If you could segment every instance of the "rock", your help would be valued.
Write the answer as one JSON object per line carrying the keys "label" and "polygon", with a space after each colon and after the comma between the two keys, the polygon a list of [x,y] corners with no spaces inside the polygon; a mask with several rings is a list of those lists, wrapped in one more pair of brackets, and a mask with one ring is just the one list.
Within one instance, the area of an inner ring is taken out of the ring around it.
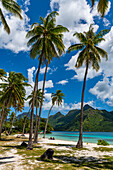
{"label": "rock", "polygon": [[40,159],[41,157],[41,161],[42,160],[46,159],[44,158],[51,159],[52,161],[53,158],[54,150],[50,148],[46,150],[43,154],[44,155],[41,155]]}
{"label": "rock", "polygon": [[20,138],[20,135],[17,135],[16,138]]}
{"label": "rock", "polygon": [[21,145],[22,146],[27,147],[27,144],[23,141]]}

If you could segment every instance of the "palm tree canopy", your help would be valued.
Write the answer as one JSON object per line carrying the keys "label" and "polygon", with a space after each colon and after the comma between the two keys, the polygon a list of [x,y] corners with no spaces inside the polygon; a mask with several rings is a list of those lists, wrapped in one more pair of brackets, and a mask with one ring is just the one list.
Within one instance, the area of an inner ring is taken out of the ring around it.
{"label": "palm tree canopy", "polygon": [[56,18],[55,18],[58,13],[54,11],[53,11],[44,18],[40,17],[40,23],[35,23],[31,26],[31,30],[27,33],[26,37],[29,38],[30,38],[27,44],[29,46],[31,46],[30,54],[31,58],[35,59],[38,56],[43,58],[43,63],[46,59],[50,64],[50,60],[52,60],[52,58],[57,56],[57,57],[61,56],[64,51],[65,53],[65,47],[63,43],[62,36],[63,38],[63,32],[65,32],[69,30],[61,25],[59,25],[55,26]]}
{"label": "palm tree canopy", "polygon": [[91,64],[94,70],[98,71],[100,67],[99,66],[99,62],[101,61],[101,57],[106,58],[106,60],[108,59],[108,55],[106,51],[98,47],[97,48],[98,43],[101,43],[99,42],[106,40],[103,37],[105,34],[109,32],[108,28],[101,31],[96,35],[92,27],[92,25],[91,25],[88,32],[80,33],[77,32],[73,35],[75,36],[75,34],[80,41],[80,43],[78,44],[71,45],[68,49],[68,54],[70,51],[77,50],[81,50],[81,52],[80,52],[78,57],[77,60],[75,67],[77,67],[77,68],[82,66],[84,62],[86,65],[88,62],[88,65]]}
{"label": "palm tree canopy", "polygon": [[[39,107],[41,100],[42,94],[41,89],[38,89],[35,94],[35,107],[37,102],[37,107]],[[33,90],[32,92],[27,98],[27,100],[30,99],[29,103],[30,107],[33,101]],[[36,102],[36,100],[37,100],[37,101]]]}
{"label": "palm tree canopy", "polygon": [[55,101],[58,106],[61,105],[65,95],[63,95],[65,94],[60,91],[62,90],[57,90],[56,93],[52,93],[51,98],[52,96],[52,102],[53,106],[55,103]]}
{"label": "palm tree canopy", "polygon": [[[21,19],[22,19],[21,12],[21,8],[20,7],[15,1],[11,0],[0,0],[4,8],[8,11],[16,16],[17,16]],[[5,31],[9,34],[10,33],[10,29],[7,23],[1,8],[0,9],[0,17],[2,22],[4,26]]]}
{"label": "palm tree canopy", "polygon": [[[110,0],[99,0],[97,8],[99,13],[101,14],[101,17],[105,17],[104,16],[108,8],[108,1]],[[95,1],[98,1],[96,0],[91,0],[92,2],[92,8],[94,5]]]}
{"label": "palm tree canopy", "polygon": [[1,88],[3,92],[1,96],[0,101],[2,103],[4,103],[5,102],[6,104],[10,97],[10,101],[9,106],[13,106],[15,108],[22,108],[20,107],[24,106],[24,101],[26,92],[25,90],[25,86],[29,86],[28,82],[27,84],[26,81],[27,80],[21,73],[9,72],[9,75],[6,81],[7,82],[1,83],[0,84],[0,88]]}

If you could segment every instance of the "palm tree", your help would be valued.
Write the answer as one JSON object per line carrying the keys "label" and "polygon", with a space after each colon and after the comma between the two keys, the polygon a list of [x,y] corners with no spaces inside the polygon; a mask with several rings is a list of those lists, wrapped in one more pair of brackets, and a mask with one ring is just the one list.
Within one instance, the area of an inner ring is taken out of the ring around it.
{"label": "palm tree", "polygon": [[[36,87],[38,90],[38,76],[40,71],[41,65],[44,61],[51,57],[61,56],[63,50],[64,53],[64,47],[62,39],[62,33],[66,31],[68,31],[68,29],[60,25],[55,26],[55,16],[59,14],[58,13],[54,11],[53,11],[45,18],[40,17],[41,22],[39,23],[34,23],[31,28],[32,30],[29,31],[26,36],[27,38],[31,38],[28,42],[28,46],[32,46],[30,52],[30,54],[31,58],[35,59],[38,55],[39,63],[39,65],[36,76],[34,88],[33,99],[31,115],[30,131],[29,140],[28,149],[32,149],[32,142],[33,124],[33,119],[35,95]],[[42,101],[43,103],[43,100]]]}
{"label": "palm tree", "polygon": [[61,90],[57,90],[56,93],[52,93],[51,98],[52,96],[52,105],[49,111],[46,123],[45,128],[44,134],[43,138],[45,138],[46,131],[48,123],[50,113],[52,109],[55,104],[55,102],[58,106],[61,105],[64,98],[64,94],[60,92],[62,91]]}
{"label": "palm tree", "polygon": [[108,56],[107,52],[102,49],[96,46],[102,41],[105,40],[103,37],[109,30],[105,30],[107,29],[101,31],[96,35],[94,31],[93,30],[92,25],[91,25],[88,32],[81,33],[77,33],[77,32],[72,36],[75,36],[75,34],[80,41],[80,43],[79,44],[75,44],[71,46],[68,48],[68,52],[75,50],[82,50],[79,54],[75,67],[78,68],[85,64],[86,67],[84,79],[82,92],[81,105],[80,122],[80,130],[79,139],[76,147],[78,148],[82,148],[83,146],[82,138],[83,132],[83,107],[84,95],[86,80],[89,66],[92,65],[93,69],[95,69],[97,72],[99,69],[99,62],[101,61],[101,57],[106,58],[107,60]]}
{"label": "palm tree", "polygon": [[27,79],[20,73],[10,72],[9,71],[9,76],[6,81],[7,82],[1,83],[0,84],[0,88],[3,89],[3,94],[1,95],[0,102],[2,105],[1,115],[0,132],[0,137],[1,139],[1,134],[2,128],[5,112],[8,109],[6,108],[10,108],[12,105],[12,107],[17,108],[17,106],[18,106],[20,110],[21,112],[21,110],[24,106],[24,101],[26,92],[25,90],[25,86],[29,86],[26,82]]}
{"label": "palm tree", "polygon": [[[37,119],[38,115],[37,114],[37,110],[39,107],[41,100],[42,94],[41,89],[38,89],[35,94],[35,104],[34,104],[36,108],[36,116],[35,123],[36,121],[35,125],[36,124],[35,128],[35,132],[34,136],[35,136],[37,128]],[[25,119],[25,120],[24,124],[23,129],[25,128],[25,123],[29,113],[30,113],[31,108],[33,100],[33,90],[32,92],[27,98],[27,100],[30,99],[29,103],[30,109]],[[24,134],[24,129],[23,131],[23,136]]]}
{"label": "palm tree", "polygon": [[[99,0],[97,8],[99,13],[101,14],[101,17],[105,17],[104,16],[108,8],[108,1],[110,0]],[[98,1],[96,0],[91,0],[92,2],[92,8],[94,5],[95,1]]]}
{"label": "palm tree", "polygon": [[[22,19],[20,6],[14,1],[12,0],[0,0],[0,1],[5,9],[16,16],[17,16],[21,19]],[[8,25],[3,13],[1,7],[0,9],[0,16],[2,23],[4,26],[5,31],[6,31],[9,35],[10,31],[9,25]]]}

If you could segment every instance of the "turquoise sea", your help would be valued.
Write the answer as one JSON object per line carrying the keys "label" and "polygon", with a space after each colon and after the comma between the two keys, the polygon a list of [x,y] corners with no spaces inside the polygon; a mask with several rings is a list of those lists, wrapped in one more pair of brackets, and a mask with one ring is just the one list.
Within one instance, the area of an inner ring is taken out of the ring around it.
{"label": "turquoise sea", "polygon": [[[109,144],[113,145],[113,132],[84,132],[83,135],[83,141],[87,143],[87,142],[90,143],[97,143],[97,140],[106,140]],[[46,134],[46,138],[53,137],[56,139],[69,141],[73,141],[77,142],[78,140],[79,132],[63,131],[52,131],[52,133],[50,134]],[[43,135],[44,134],[40,135],[42,137]]]}

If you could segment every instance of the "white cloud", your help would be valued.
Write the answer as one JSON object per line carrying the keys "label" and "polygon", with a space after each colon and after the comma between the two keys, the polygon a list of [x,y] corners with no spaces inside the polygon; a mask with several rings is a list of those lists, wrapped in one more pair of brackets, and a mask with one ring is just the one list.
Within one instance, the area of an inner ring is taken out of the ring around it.
{"label": "white cloud", "polygon": [[[45,90],[46,88],[50,88],[54,87],[53,84],[52,80],[49,80],[45,82]],[[39,89],[42,89],[43,83],[43,81],[39,81],[38,85]]]}
{"label": "white cloud", "polygon": [[[53,111],[58,111],[56,112],[61,111],[64,113],[66,113],[68,111],[76,109],[80,109],[81,107],[81,102],[76,103],[78,102],[68,104],[64,102],[64,99],[62,102],[62,105],[59,106],[55,104],[53,108]],[[43,109],[46,110],[50,110],[50,108],[52,105],[51,97],[51,93],[46,93],[45,96],[45,101],[43,105]],[[93,107],[94,107],[93,104],[94,106],[94,102],[92,101],[87,101],[89,102],[84,102],[84,105],[88,104],[89,105]]]}
{"label": "white cloud", "polygon": [[108,19],[104,18],[103,20],[104,24],[105,27],[106,25],[106,27],[110,25],[110,21]]}
{"label": "white cloud", "polygon": [[3,48],[11,50],[16,53],[18,53],[20,51],[26,51],[28,50],[27,45],[27,41],[29,41],[25,38],[28,28],[30,27],[29,24],[29,19],[27,15],[25,13],[28,6],[30,2],[31,1],[25,0],[27,1],[23,2],[24,8],[22,12],[23,20],[21,20],[17,17],[14,17],[16,16],[10,14],[3,8],[1,2],[0,5],[0,9],[1,7],[4,14],[11,31],[11,33],[9,35],[4,31],[3,24],[0,25],[0,48]]}
{"label": "white cloud", "polygon": [[89,90],[89,92],[97,96],[97,98],[102,100],[102,101],[107,103],[108,105],[113,106],[113,77],[111,78],[103,77],[105,78],[101,81],[98,81],[98,82],[94,87]]}
{"label": "white cloud", "polygon": [[[32,86],[25,87],[26,91],[26,98],[30,95],[33,89],[34,85],[34,81],[33,80],[35,73],[35,67],[31,67],[33,68],[30,68],[26,71],[28,71],[28,83]],[[45,81],[45,89],[52,88],[54,87],[52,80],[47,80],[49,81]],[[38,84],[38,89],[42,89],[43,83],[43,81],[39,81]],[[28,102],[30,101],[26,101],[25,103],[25,107],[28,107],[29,106]],[[46,97],[49,101],[51,97],[51,95],[50,97],[47,93],[46,96]],[[46,93],[46,90],[45,91]]]}
{"label": "white cloud", "polygon": [[66,80],[62,80],[58,82],[55,84],[59,84],[64,85],[68,83],[68,81]]}
{"label": "white cloud", "polygon": [[[40,69],[40,74],[44,74],[45,73],[45,69],[46,67]],[[48,67],[47,71],[48,73],[51,69],[52,68]]]}

